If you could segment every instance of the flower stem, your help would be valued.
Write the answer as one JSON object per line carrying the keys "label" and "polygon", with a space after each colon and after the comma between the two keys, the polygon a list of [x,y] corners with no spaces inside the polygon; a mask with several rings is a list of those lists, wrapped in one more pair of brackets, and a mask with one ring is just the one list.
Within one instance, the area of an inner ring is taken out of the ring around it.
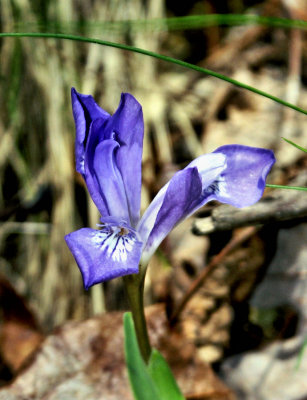
{"label": "flower stem", "polygon": [[125,287],[128,300],[132,314],[137,338],[140,350],[145,363],[149,363],[148,362],[151,352],[151,348],[147,328],[144,310],[143,296],[145,275],[143,272],[137,274],[129,275],[123,277]]}

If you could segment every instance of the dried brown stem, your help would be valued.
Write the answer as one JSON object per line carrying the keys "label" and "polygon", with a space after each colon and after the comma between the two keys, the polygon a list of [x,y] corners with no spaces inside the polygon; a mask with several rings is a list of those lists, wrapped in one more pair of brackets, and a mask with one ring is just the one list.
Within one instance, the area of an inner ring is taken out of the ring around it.
{"label": "dried brown stem", "polygon": [[207,278],[228,254],[233,250],[252,236],[257,232],[258,228],[256,227],[247,227],[241,231],[238,235],[234,236],[224,248],[215,256],[194,281],[177,306],[173,312],[170,318],[170,324],[173,325],[177,322],[181,313],[185,307],[188,302],[193,296],[200,288],[203,284]]}
{"label": "dried brown stem", "polygon": [[[197,218],[193,225],[193,232],[198,235],[205,235],[214,231],[232,230],[239,227],[271,223],[275,223],[283,221],[305,218],[307,217],[307,211],[306,192],[294,190],[281,190],[273,190],[270,195],[253,205],[242,209],[237,209],[229,205],[222,205],[214,209],[209,217],[201,218]],[[306,186],[305,170],[302,174],[302,179],[296,181],[297,185],[302,186]]]}

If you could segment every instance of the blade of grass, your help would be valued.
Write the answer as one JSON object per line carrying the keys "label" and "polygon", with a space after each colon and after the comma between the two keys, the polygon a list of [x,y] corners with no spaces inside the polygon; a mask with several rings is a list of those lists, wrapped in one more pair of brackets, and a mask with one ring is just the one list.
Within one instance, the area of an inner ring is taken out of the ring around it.
{"label": "blade of grass", "polygon": [[[270,27],[279,27],[289,29],[293,28],[307,30],[307,22],[302,20],[297,20],[285,18],[271,17],[266,17],[255,15],[227,14],[206,14],[204,15],[197,15],[178,17],[135,20],[109,21],[104,21],[96,22],[84,20],[82,24],[86,24],[87,31],[97,30],[105,32],[120,33],[126,32],[129,29],[133,29],[134,32],[146,30],[157,31],[166,31],[197,29],[220,25],[230,26],[249,25],[260,25]],[[46,31],[70,31],[79,29],[81,23],[76,21],[66,22],[61,22],[48,20],[48,23],[30,22],[21,22],[14,25],[14,29],[19,30],[29,29],[33,30]]]}
{"label": "blade of grass", "polygon": [[307,335],[306,335],[303,342],[302,346],[299,352],[295,366],[295,370],[298,371],[301,365],[302,360],[307,347]]}
{"label": "blade of grass", "polygon": [[290,140],[283,137],[282,139],[286,141],[288,143],[292,145],[298,149],[302,151],[307,153],[307,149],[302,147],[295,143]]}
{"label": "blade of grass", "polygon": [[74,35],[65,34],[24,32],[20,33],[14,32],[9,32],[5,33],[0,33],[0,37],[16,37],[23,38],[21,37],[44,38],[51,38],[69,40],[97,44],[129,51],[134,52],[159,59],[168,62],[212,76],[225,81],[241,88],[245,89],[274,101],[285,106],[307,115],[307,111],[270,94],[238,81],[208,69],[203,68],[193,64],[167,56],[156,53],[151,51],[136,47],[114,42],[91,38]]}
{"label": "blade of grass", "polygon": [[190,16],[169,18],[164,22],[170,30],[175,29],[191,29],[207,27],[218,25],[262,25],[272,27],[294,28],[307,29],[307,22],[300,20],[294,20],[286,18],[268,17],[264,17],[256,15],[228,14],[208,14],[204,15],[196,15]]}
{"label": "blade of grass", "polygon": [[272,188],[289,189],[294,190],[307,191],[307,187],[293,186],[278,185],[272,184],[266,184],[266,187]]}

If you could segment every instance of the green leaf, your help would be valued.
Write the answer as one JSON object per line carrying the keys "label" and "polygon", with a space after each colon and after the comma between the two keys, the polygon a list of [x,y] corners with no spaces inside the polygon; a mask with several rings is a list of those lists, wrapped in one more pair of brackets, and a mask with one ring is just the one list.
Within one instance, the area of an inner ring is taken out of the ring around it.
{"label": "green leaf", "polygon": [[157,350],[153,349],[151,355],[149,362],[148,369],[149,373],[151,377],[155,383],[160,395],[161,400],[170,400],[168,399],[177,400],[185,400],[179,388],[169,367],[167,363],[164,358]]}
{"label": "green leaf", "polygon": [[153,380],[148,372],[147,367],[141,355],[138,345],[132,317],[131,313],[125,313],[124,316],[125,349],[125,355],[129,378],[133,393],[136,400],[163,400],[160,396]]}
{"label": "green leaf", "polygon": [[290,140],[283,137],[282,139],[286,141],[288,143],[292,145],[298,149],[307,153],[307,149],[304,148],[295,143]]}

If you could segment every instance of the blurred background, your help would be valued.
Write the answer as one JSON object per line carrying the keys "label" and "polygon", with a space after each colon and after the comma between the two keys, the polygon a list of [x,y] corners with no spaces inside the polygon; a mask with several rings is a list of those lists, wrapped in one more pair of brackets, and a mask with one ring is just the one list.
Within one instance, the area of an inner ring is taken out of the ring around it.
{"label": "blurred background", "polygon": [[[16,359],[7,343],[22,326],[34,332],[34,348],[41,338],[69,319],[79,321],[104,312],[124,309],[126,305],[120,279],[84,291],[80,273],[63,239],[65,234],[82,227],[95,227],[99,216],[74,165],[74,127],[70,102],[70,90],[73,86],[81,93],[92,94],[100,106],[112,114],[117,108],[121,92],[131,92],[142,105],[145,119],[142,206],[144,210],[158,190],[174,173],[194,158],[225,144],[237,143],[274,149],[277,163],[270,177],[270,183],[287,184],[296,178],[304,186],[307,162],[305,154],[281,140],[283,136],[307,148],[307,129],[306,116],[259,96],[208,76],[145,56],[102,46],[54,39],[2,38],[0,44],[0,319],[1,324],[0,347],[1,360],[0,381],[7,383],[23,362]],[[307,19],[307,0],[230,0],[219,2],[208,0],[179,2],[170,0],[65,0],[0,0],[0,32],[58,32],[75,34],[128,44],[174,57],[219,72],[307,109],[307,44],[304,30],[248,24],[233,26],[226,21],[215,24],[193,27],[191,23],[182,24],[174,17],[217,14],[243,14],[300,19]],[[306,334],[306,240],[307,236],[306,215],[294,221],[271,223],[254,233],[239,247],[221,262],[188,304],[182,314],[184,335],[195,343],[200,356],[219,370],[225,358],[280,340]],[[151,263],[146,284],[146,303],[166,302],[169,309],[181,298],[211,258],[220,252],[237,231],[227,230],[192,233],[193,217],[177,228],[164,242]],[[219,205],[210,203],[198,217],[206,217]],[[7,334],[5,329],[12,321],[20,327]],[[227,363],[227,374],[233,368]],[[277,294],[272,300],[267,293]]]}

